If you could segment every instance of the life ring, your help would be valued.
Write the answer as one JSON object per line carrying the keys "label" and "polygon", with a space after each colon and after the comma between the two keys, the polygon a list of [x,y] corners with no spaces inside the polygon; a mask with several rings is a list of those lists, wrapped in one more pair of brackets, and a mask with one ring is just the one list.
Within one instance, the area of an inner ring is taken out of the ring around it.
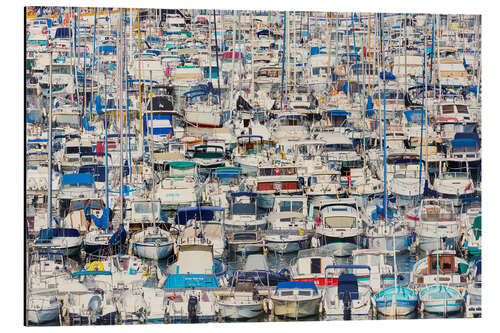
{"label": "life ring", "polygon": [[99,261],[94,261],[90,264],[89,269],[91,271],[103,271],[104,269],[103,263]]}

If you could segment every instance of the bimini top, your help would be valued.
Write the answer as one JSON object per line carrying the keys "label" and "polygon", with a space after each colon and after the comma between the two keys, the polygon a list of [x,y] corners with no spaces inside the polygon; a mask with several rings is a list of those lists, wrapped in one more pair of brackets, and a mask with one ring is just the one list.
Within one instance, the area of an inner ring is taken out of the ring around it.
{"label": "bimini top", "polygon": [[314,282],[310,281],[288,281],[286,282],[279,282],[276,287],[276,291],[280,289],[311,289],[315,291],[315,292],[319,292]]}
{"label": "bimini top", "polygon": [[177,168],[183,168],[196,166],[197,164],[196,162],[186,161],[171,161],[166,163],[172,167]]}
{"label": "bimini top", "polygon": [[197,221],[210,221],[214,219],[214,212],[219,211],[224,211],[224,208],[220,207],[210,206],[199,206],[195,207],[189,207],[179,208],[177,212],[177,217],[176,215],[175,221],[177,224],[184,225],[186,224],[188,220],[194,219],[196,217]]}
{"label": "bimini top", "polygon": [[330,110],[324,111],[328,114],[332,116],[347,116],[351,114],[351,113],[344,110],[337,110],[334,109]]}
{"label": "bimini top", "polygon": [[477,147],[479,146],[478,142],[474,139],[453,139],[455,140],[451,140],[451,143],[454,148],[465,147]]}
{"label": "bimini top", "polygon": [[87,184],[94,184],[93,174],[89,173],[80,173],[78,174],[66,174],[62,176],[62,185]]}

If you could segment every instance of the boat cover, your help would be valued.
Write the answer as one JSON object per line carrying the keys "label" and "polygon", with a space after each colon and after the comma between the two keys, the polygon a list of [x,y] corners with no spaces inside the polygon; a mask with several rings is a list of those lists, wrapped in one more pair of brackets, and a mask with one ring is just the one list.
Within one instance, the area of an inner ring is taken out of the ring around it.
{"label": "boat cover", "polygon": [[354,274],[341,274],[338,279],[338,295],[339,299],[343,299],[346,292],[350,294],[350,299],[353,300],[357,300],[359,297],[357,278]]}

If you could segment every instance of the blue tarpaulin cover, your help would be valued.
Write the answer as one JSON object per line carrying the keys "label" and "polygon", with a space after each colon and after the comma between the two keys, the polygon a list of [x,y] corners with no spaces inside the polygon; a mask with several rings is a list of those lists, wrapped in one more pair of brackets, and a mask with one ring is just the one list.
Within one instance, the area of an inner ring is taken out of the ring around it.
{"label": "blue tarpaulin cover", "polygon": [[451,140],[451,143],[454,148],[463,147],[476,147],[477,145],[477,141],[473,139],[453,139],[455,140]]}
{"label": "blue tarpaulin cover", "polygon": [[396,77],[390,72],[384,71],[386,72],[381,72],[380,75],[380,79],[384,79],[384,73],[385,75],[385,79],[388,80],[394,80]]}
{"label": "blue tarpaulin cover", "polygon": [[346,116],[350,115],[350,113],[344,110],[328,110],[325,112],[331,116]]}
{"label": "blue tarpaulin cover", "polygon": [[79,174],[66,174],[62,176],[62,185],[85,184],[94,184],[94,182],[93,177],[91,173],[81,173]]}
{"label": "blue tarpaulin cover", "polygon": [[367,116],[372,116],[374,113],[374,106],[371,95],[370,97],[369,95],[368,98],[366,108]]}
{"label": "blue tarpaulin cover", "polygon": [[276,287],[276,291],[280,289],[311,289],[315,291],[315,292],[319,292],[314,282],[310,281],[288,281],[286,282],[279,282],[277,286]]}
{"label": "blue tarpaulin cover", "polygon": [[109,224],[108,222],[109,220],[109,209],[107,206],[103,211],[103,212],[100,218],[92,214],[90,215],[93,220],[95,225],[100,228],[103,229],[107,229]]}
{"label": "blue tarpaulin cover", "polygon": [[196,215],[196,221],[209,221],[213,220],[215,211],[224,211],[224,208],[220,207],[208,206],[199,206],[197,207],[187,207],[178,209],[176,219],[176,224],[186,225],[187,221],[195,218]]}
{"label": "blue tarpaulin cover", "polygon": [[339,299],[343,299],[345,293],[349,293],[350,295],[351,300],[357,300],[359,297],[357,278],[354,274],[341,274],[338,279],[338,295]]}

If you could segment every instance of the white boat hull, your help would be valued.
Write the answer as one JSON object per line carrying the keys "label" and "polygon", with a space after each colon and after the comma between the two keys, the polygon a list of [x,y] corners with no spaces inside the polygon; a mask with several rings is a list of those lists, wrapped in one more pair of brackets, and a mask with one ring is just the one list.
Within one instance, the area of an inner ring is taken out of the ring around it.
{"label": "white boat hull", "polygon": [[220,302],[219,305],[220,309],[220,313],[222,317],[234,320],[245,319],[249,319],[254,318],[260,315],[263,311],[263,304],[259,301],[254,301],[256,302],[241,304],[233,304],[226,302]]}
{"label": "white boat hull", "polygon": [[173,249],[173,243],[169,243],[162,245],[143,243],[134,243],[133,248],[134,246],[134,251],[137,256],[147,259],[158,260],[166,258],[172,253]]}
{"label": "white boat hull", "polygon": [[302,318],[314,316],[318,315],[321,298],[313,298],[315,299],[295,301],[289,300],[280,300],[272,299],[274,315],[276,316],[290,318]]}
{"label": "white boat hull", "polygon": [[56,319],[58,315],[58,308],[56,304],[54,307],[43,309],[28,309],[27,311],[28,321],[35,324],[39,324],[46,323],[52,321]]}

